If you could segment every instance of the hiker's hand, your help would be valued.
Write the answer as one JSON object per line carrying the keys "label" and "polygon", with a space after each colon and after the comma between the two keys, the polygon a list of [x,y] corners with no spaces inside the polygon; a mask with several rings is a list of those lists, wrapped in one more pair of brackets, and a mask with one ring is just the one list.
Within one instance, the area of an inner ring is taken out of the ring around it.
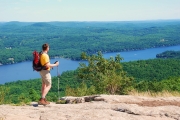
{"label": "hiker's hand", "polygon": [[54,64],[55,64],[59,61],[55,61]]}
{"label": "hiker's hand", "polygon": [[57,67],[59,65],[59,61],[57,61],[55,63]]}

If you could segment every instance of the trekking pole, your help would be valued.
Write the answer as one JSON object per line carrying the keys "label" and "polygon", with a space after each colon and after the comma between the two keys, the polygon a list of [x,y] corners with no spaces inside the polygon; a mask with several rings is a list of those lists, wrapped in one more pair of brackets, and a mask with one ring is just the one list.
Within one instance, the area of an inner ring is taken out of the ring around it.
{"label": "trekking pole", "polygon": [[57,71],[58,83],[58,100],[60,100],[60,99],[59,86],[60,83],[59,78],[60,76],[58,66],[57,67]]}

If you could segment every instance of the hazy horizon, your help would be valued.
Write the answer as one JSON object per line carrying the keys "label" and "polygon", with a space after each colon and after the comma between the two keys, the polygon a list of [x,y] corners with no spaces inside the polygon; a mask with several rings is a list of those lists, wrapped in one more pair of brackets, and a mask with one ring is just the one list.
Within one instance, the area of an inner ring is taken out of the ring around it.
{"label": "hazy horizon", "polygon": [[0,21],[1,23],[4,22],[30,22],[34,23],[39,22],[144,22],[153,21],[151,22],[156,21],[180,21],[180,19],[155,19],[153,20],[131,20],[127,21],[129,20],[125,21]]}
{"label": "hazy horizon", "polygon": [[0,0],[0,22],[18,21],[23,22],[50,22],[57,21],[62,22],[81,21],[79,22],[88,21],[102,21],[100,22],[107,21],[137,21],[158,20],[173,20],[180,19],[180,0],[152,0],[148,1],[140,0],[127,0],[129,1],[121,0],[15,0],[17,1],[11,0]]}

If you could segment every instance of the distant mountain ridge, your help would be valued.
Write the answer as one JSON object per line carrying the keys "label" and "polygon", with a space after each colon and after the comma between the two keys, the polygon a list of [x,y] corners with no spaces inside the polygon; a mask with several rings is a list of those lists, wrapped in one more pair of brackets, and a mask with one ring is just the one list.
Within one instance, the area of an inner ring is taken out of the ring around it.
{"label": "distant mountain ridge", "polygon": [[[21,22],[16,21],[1,23],[0,26],[0,51],[1,51],[0,55],[5,57],[0,57],[0,64],[9,64],[28,60],[32,60],[31,52],[36,49],[40,51],[42,43],[49,43],[51,47],[50,56],[51,58],[56,57],[60,57],[69,58],[75,60],[80,60],[80,55],[83,51],[89,54],[93,54],[99,51],[104,52],[117,52],[135,50],[140,50],[149,48],[153,48],[165,46],[169,46],[180,45],[180,33],[179,35],[180,27],[180,20],[171,20],[167,21],[127,21],[95,22],[83,21],[85,22]],[[9,58],[13,58],[14,61],[10,61]],[[9,50],[5,48],[13,48]]]}

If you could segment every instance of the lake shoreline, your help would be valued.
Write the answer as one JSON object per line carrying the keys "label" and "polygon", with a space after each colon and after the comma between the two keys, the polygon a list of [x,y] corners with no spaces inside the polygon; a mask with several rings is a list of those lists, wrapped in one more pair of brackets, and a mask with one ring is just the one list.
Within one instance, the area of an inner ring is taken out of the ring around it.
{"label": "lake shoreline", "polygon": [[[141,49],[136,49],[128,50],[120,51],[116,51],[102,52],[102,54],[114,53],[113,52],[115,53],[126,52],[138,51],[150,49],[159,48],[163,48],[176,46],[180,46],[180,44],[177,45],[167,46],[154,47]],[[75,59],[67,58],[60,56],[56,56],[54,57],[50,57],[50,59],[58,59],[58,58],[70,60],[75,61],[81,61],[83,60]],[[0,63],[0,66],[9,65],[18,64],[19,63],[31,61],[33,60],[25,60],[27,61],[15,62],[17,63],[4,64]],[[96,52],[97,53],[92,53],[94,54],[98,53]]]}
{"label": "lake shoreline", "polygon": [[[2,65],[0,67],[0,77],[1,79],[0,84],[3,84],[9,82],[21,80],[27,80],[40,78],[39,72],[33,71],[32,65],[32,61],[25,61],[23,62],[14,64]],[[157,54],[161,53],[168,50],[179,51],[180,51],[180,45],[175,45],[177,46],[164,47],[158,48],[154,48],[143,50],[132,51],[122,52],[104,53],[103,56],[106,59],[110,59],[108,58],[117,56],[117,54],[120,54],[120,58],[121,57],[124,59],[120,62],[125,62],[141,60],[155,59]],[[79,62],[86,63],[88,62],[84,60],[81,61],[81,60],[78,61],[69,59],[61,58],[57,58],[57,57],[53,59],[49,62],[54,63],[55,61],[59,61],[60,62],[60,66],[58,67],[60,74],[61,74],[66,71],[73,70],[77,69],[79,66]],[[54,70],[51,70],[51,75],[52,77],[57,76],[57,72],[56,69],[52,69]]]}

